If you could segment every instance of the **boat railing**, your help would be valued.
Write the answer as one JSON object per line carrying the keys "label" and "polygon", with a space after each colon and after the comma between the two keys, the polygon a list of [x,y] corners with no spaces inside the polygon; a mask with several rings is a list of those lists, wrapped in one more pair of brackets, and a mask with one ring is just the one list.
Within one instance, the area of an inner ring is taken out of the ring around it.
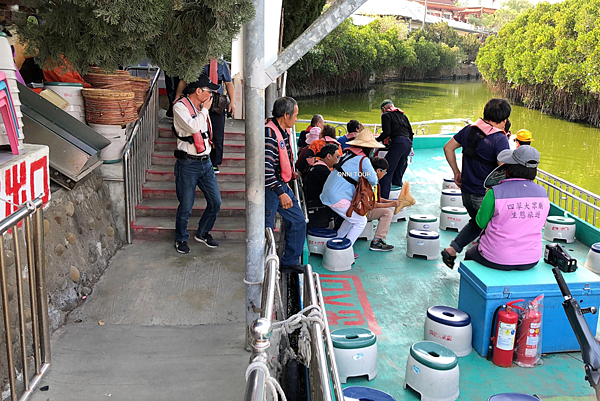
{"label": "boat railing", "polygon": [[[459,118],[455,118],[453,119],[446,119],[412,122],[410,126],[417,127],[414,129],[415,135],[427,135],[431,134],[430,124],[453,124],[461,123],[466,125],[472,123],[471,119]],[[343,122],[330,120],[325,120],[325,124],[329,124],[335,128],[337,136],[341,136],[347,134],[347,122]],[[368,127],[377,136],[381,130],[381,124],[377,123],[363,123],[363,126]],[[311,120],[305,119],[298,119],[297,122],[310,124]]]}
{"label": "boat railing", "polygon": [[[270,339],[272,332],[272,321],[274,309],[275,295],[277,280],[277,273],[279,269],[279,259],[276,252],[276,244],[273,232],[270,228],[266,228],[265,233],[265,256],[264,279],[262,285],[262,292],[260,312],[260,317],[254,321],[250,327],[251,346],[252,348],[249,367],[258,365],[265,366],[268,360],[268,353],[270,346]],[[264,401],[268,376],[268,370],[260,369],[253,369],[247,376],[247,382],[244,401]]]}
{"label": "boat railing", "polygon": [[[325,305],[319,275],[313,272],[311,266],[307,264],[304,276],[304,298],[305,302],[303,311],[311,310],[317,310],[322,319],[310,319],[308,323],[311,337],[310,345],[311,355],[309,373],[309,388],[311,399],[326,401],[343,401],[342,388],[333,351],[333,347],[326,316]],[[267,386],[273,385],[267,366],[267,362],[269,358],[268,352],[271,345],[270,340],[274,325],[278,322],[273,322],[278,279],[279,261],[276,251],[276,244],[272,229],[268,228],[264,231],[266,236],[265,247],[265,273],[262,287],[260,317],[253,322],[250,328],[251,345],[252,351],[247,372],[247,382],[244,401],[261,401],[265,399]]]}
{"label": "boat railing", "polygon": [[538,173],[535,182],[545,187],[549,196],[549,200],[553,203],[592,225],[598,227],[600,224],[600,196],[571,183],[554,175],[538,169]]}
{"label": "boat railing", "polygon": [[155,67],[135,67],[135,70],[146,69],[148,75],[152,72],[154,76],[151,82],[148,94],[139,112],[139,116],[135,123],[131,134],[122,152],[125,207],[125,221],[126,239],[128,243],[132,243],[132,224],[136,219],[136,206],[142,201],[142,188],[146,178],[146,171],[150,165],[155,141],[158,137],[159,130],[158,109],[158,81],[160,74],[160,69]]}
{"label": "boat railing", "polygon": [[[10,395],[3,395],[13,401],[24,401],[30,398],[33,392],[50,366],[51,356],[47,290],[45,280],[43,212],[43,201],[39,197],[21,205],[17,210],[0,222],[0,270],[1,308],[3,312],[4,340],[9,389]],[[9,303],[8,283],[14,277],[16,284],[16,312]],[[14,256],[14,271],[9,280],[8,268],[11,263],[7,261],[8,253],[5,249],[5,242],[12,242],[12,249]],[[19,338],[15,340],[11,337],[16,333]],[[17,315],[17,322],[10,321]],[[13,348],[19,348],[16,356]],[[24,251],[20,250],[23,243],[25,247]],[[26,260],[22,260],[22,256],[26,256]],[[27,287],[23,282],[29,282]]]}

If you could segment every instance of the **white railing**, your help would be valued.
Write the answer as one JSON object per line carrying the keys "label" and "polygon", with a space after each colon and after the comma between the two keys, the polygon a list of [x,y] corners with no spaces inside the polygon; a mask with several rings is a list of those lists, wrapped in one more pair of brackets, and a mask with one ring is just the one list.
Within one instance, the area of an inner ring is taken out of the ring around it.
{"label": "white railing", "polygon": [[[43,203],[41,197],[23,204],[12,214],[0,222],[0,276],[1,308],[3,312],[4,339],[10,398],[11,401],[25,401],[29,398],[50,366],[51,358],[47,291],[45,282],[43,216]],[[11,236],[14,256],[14,278],[16,282],[16,296],[17,304],[16,311],[10,306],[7,286],[8,264],[5,259],[5,236]],[[25,244],[26,261],[22,260],[21,244]],[[14,325],[11,321],[12,316],[18,316],[18,324]],[[17,361],[12,348],[19,348]],[[15,342],[11,337],[15,332],[20,338]],[[31,327],[27,322],[27,311],[31,318]],[[28,288],[23,282],[28,281]],[[29,358],[33,359],[32,365]]]}
{"label": "white railing", "polygon": [[[424,121],[412,122],[411,126],[416,126],[415,131],[415,135],[429,135],[431,132],[429,125],[434,124],[444,124],[461,123],[466,125],[472,123],[472,120],[461,118],[456,118],[452,119],[430,120]],[[330,120],[325,120],[325,123],[335,127],[337,136],[341,136],[347,134],[347,127],[346,129],[347,122],[343,122]],[[377,123],[363,123],[363,126],[370,128],[373,133],[377,136],[381,128],[381,124]],[[298,119],[297,122],[310,124],[311,120],[303,119]]]}
{"label": "white railing", "polygon": [[538,169],[538,173],[535,182],[545,187],[549,196],[549,200],[553,203],[592,225],[597,227],[600,226],[600,196],[577,186],[569,182],[542,170]]}

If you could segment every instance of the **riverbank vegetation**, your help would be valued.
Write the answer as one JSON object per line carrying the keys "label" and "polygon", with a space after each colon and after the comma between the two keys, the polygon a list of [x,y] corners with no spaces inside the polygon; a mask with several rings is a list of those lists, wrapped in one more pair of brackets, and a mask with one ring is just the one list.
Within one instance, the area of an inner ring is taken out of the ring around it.
{"label": "riverbank vegetation", "polygon": [[502,92],[504,96],[517,103],[573,121],[581,121],[600,126],[600,46],[598,40],[600,36],[600,0],[568,0],[557,4],[541,3],[526,12],[500,30],[497,37],[491,36],[480,50],[477,60],[477,64],[485,80]]}
{"label": "riverbank vegetation", "polygon": [[355,26],[349,18],[344,22],[289,69],[287,90],[291,96],[303,96],[366,89],[370,84],[388,79],[401,79],[414,80],[452,76],[452,71],[459,63],[473,61],[476,57],[479,46],[478,39],[473,35],[460,36],[446,24],[441,23],[426,27],[426,31],[418,30],[408,33],[407,26],[390,17],[376,19],[366,26]]}

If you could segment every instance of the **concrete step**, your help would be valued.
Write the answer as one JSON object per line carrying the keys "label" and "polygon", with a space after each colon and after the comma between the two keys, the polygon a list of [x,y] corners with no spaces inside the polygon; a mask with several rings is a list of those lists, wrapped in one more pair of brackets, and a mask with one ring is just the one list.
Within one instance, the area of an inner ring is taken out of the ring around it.
{"label": "concrete step", "polygon": [[[146,198],[136,208],[136,217],[169,217],[174,219],[179,203],[177,199],[166,199]],[[227,217],[232,217],[245,218],[246,213],[244,200],[232,199],[223,199],[218,218]],[[206,200],[203,198],[196,199],[192,211],[192,217],[200,217],[206,208]]]}
{"label": "concrete step", "polygon": [[[149,239],[174,240],[175,226],[175,216],[171,217],[140,217],[132,224],[132,228],[135,238],[140,239]],[[237,241],[245,241],[245,218],[221,217],[219,216],[215,223],[215,227],[211,230],[211,234],[216,240]],[[190,235],[189,241],[194,241],[193,237],[196,233],[198,221],[198,218],[190,218],[188,222],[188,231]]]}
{"label": "concrete step", "polygon": [[[175,137],[169,138],[159,138],[155,140],[155,144],[154,151],[171,151],[175,150],[177,141]],[[224,149],[224,153],[245,153],[245,145],[244,141],[234,140],[230,141],[225,141],[223,151]]]}
{"label": "concrete step", "polygon": [[[142,188],[142,195],[144,199],[152,198],[155,199],[176,199],[176,189],[174,181],[168,182],[163,182],[147,181]],[[245,183],[233,182],[225,182],[223,183],[219,183],[219,188],[222,199],[236,199],[241,200],[245,199]],[[198,189],[196,191],[196,198],[204,198],[203,192]]]}
{"label": "concrete step", "polygon": [[[152,155],[152,165],[167,165],[171,166],[175,164],[175,158],[172,151],[155,151]],[[245,167],[245,161],[244,154],[236,153],[224,153],[223,158],[222,167]]]}
{"label": "concrete step", "polygon": [[[169,165],[151,165],[149,169],[146,172],[146,181],[174,181],[174,167]],[[220,173],[216,175],[218,183],[227,182],[245,182],[245,169],[242,167],[224,167],[220,166]]]}
{"label": "concrete step", "polygon": [[[244,132],[231,132],[226,130],[224,133],[224,138],[225,142],[232,141],[245,141],[245,136]],[[159,138],[175,138],[172,132],[170,127],[166,128],[161,127],[159,130]]]}

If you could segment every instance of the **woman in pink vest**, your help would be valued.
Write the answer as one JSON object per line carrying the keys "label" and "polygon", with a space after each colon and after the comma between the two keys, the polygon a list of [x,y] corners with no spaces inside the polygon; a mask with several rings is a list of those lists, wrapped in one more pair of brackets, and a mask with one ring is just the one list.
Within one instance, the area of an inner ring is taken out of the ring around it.
{"label": "woman in pink vest", "polygon": [[543,187],[532,181],[536,177],[540,154],[534,147],[525,145],[513,150],[504,150],[498,154],[497,160],[503,164],[490,174],[486,182],[494,175],[505,171],[506,178],[487,191],[476,217],[476,222],[483,231],[478,245],[468,250],[465,256],[465,260],[474,260],[488,267],[500,270],[525,270],[535,267],[542,255],[542,229],[548,215],[550,205],[546,191]]}

